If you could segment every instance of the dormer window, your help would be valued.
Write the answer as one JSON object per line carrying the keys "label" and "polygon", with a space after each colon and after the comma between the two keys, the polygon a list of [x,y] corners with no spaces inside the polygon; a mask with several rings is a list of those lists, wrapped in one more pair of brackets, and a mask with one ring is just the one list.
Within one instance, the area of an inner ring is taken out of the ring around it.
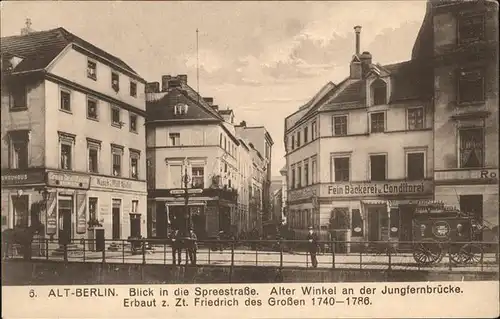
{"label": "dormer window", "polygon": [[180,103],[176,105],[175,104],[174,110],[174,114],[176,115],[180,115],[187,114],[188,106],[188,105]]}
{"label": "dormer window", "polygon": [[373,100],[373,105],[382,105],[387,104],[387,86],[386,82],[380,79],[376,79],[371,85],[371,89]]}
{"label": "dormer window", "polygon": [[96,62],[89,60],[88,59],[87,70],[87,74],[88,78],[95,80],[97,79],[97,75],[96,70],[97,66]]}
{"label": "dormer window", "polygon": [[119,74],[115,72],[112,72],[111,77],[111,84],[114,91],[117,92],[119,91]]}

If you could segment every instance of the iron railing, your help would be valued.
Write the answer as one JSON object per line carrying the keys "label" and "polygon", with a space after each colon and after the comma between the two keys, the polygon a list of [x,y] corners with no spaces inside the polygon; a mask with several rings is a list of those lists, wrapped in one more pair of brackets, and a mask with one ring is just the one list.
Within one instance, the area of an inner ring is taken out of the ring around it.
{"label": "iron railing", "polygon": [[[498,271],[499,261],[498,242],[436,242],[350,241],[335,242],[319,241],[316,255],[319,268],[336,268],[417,270],[429,268],[440,270]],[[173,264],[172,241],[157,239],[117,240],[105,240],[100,243],[102,249],[98,249],[99,244],[96,240],[84,239],[73,240],[68,244],[62,245],[49,239],[35,239],[28,250],[23,250],[21,246],[15,244],[7,251],[2,253],[3,257],[68,262],[81,262],[151,264]],[[249,266],[296,267],[312,268],[311,255],[308,249],[309,242],[302,240],[197,240],[196,265]],[[181,264],[190,264],[187,249],[181,248]]]}

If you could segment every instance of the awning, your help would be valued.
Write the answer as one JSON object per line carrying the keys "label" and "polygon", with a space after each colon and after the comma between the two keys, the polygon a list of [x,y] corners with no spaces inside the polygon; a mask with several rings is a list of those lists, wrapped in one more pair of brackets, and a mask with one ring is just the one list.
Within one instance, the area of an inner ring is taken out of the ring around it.
{"label": "awning", "polygon": [[387,201],[383,200],[361,200],[361,203],[365,205],[387,205]]}
{"label": "awning", "polygon": [[[204,201],[190,201],[189,203],[188,201],[188,206],[206,206],[206,202]],[[168,206],[185,206],[185,202],[166,202],[165,205]]]}

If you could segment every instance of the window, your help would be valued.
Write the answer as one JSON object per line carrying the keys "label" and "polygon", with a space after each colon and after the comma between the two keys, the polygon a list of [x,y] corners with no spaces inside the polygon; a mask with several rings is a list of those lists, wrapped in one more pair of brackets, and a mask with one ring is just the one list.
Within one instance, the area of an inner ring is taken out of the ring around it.
{"label": "window", "polygon": [[116,125],[121,126],[120,115],[120,110],[118,107],[114,106],[112,106],[111,109],[111,115],[112,125]]}
{"label": "window", "polygon": [[295,167],[292,167],[291,172],[291,189],[295,188],[295,183],[296,179],[295,172]]}
{"label": "window", "polygon": [[375,113],[370,113],[371,119],[371,133],[375,133],[384,132],[385,130],[385,116],[384,112],[379,112]]}
{"label": "window", "polygon": [[300,132],[301,131],[297,132],[297,142],[296,140],[297,144],[297,147],[300,147],[301,145],[301,136]]}
{"label": "window", "polygon": [[317,170],[317,162],[316,158],[313,158],[311,164],[312,174],[312,184],[318,183],[317,182],[317,174],[316,176]]}
{"label": "window", "polygon": [[299,166],[297,168],[297,186],[299,189],[302,185],[302,168],[303,167]]}
{"label": "window", "polygon": [[416,130],[421,129],[424,127],[423,122],[424,124],[424,119],[423,108],[419,107],[420,108],[412,108],[408,109],[408,129],[411,130]]}
{"label": "window", "polygon": [[387,87],[386,83],[382,80],[381,79],[377,79],[372,83],[371,87],[373,99],[373,105],[380,105],[387,104]]}
{"label": "window", "polygon": [[169,165],[169,176],[168,180],[170,181],[170,188],[180,188],[184,187],[184,186],[182,182],[182,165],[180,164],[178,165]]}
{"label": "window", "polygon": [[91,119],[96,120],[98,119],[97,102],[97,100],[93,98],[89,97],[87,97],[87,118]]}
{"label": "window", "polygon": [[139,167],[139,163],[140,153],[137,151],[132,151],[131,149],[130,154],[130,178],[137,179],[139,178],[139,171],[138,173]]}
{"label": "window", "polygon": [[137,97],[137,83],[131,81],[130,84],[130,96],[135,97]]}
{"label": "window", "polygon": [[170,146],[179,146],[180,144],[180,133],[169,133]]}
{"label": "window", "polygon": [[118,92],[119,90],[119,74],[115,72],[112,72],[111,75],[111,85],[114,91]]}
{"label": "window", "polygon": [[459,17],[458,22],[458,33],[459,43],[464,44],[462,43],[467,43],[484,39],[485,26],[484,15],[478,14],[480,15],[475,15],[463,16]]}
{"label": "window", "polygon": [[[308,127],[305,127],[304,130],[304,144],[308,142]],[[267,152],[267,149],[266,150]]]}
{"label": "window", "polygon": [[405,154],[407,155],[407,179],[410,180],[420,180],[425,178],[425,156],[424,152],[413,152]]}
{"label": "window", "polygon": [[390,226],[389,229],[390,237],[398,238],[399,236],[400,220],[399,209],[397,208],[391,208],[389,214],[389,222]]}
{"label": "window", "polygon": [[129,118],[130,124],[130,131],[133,132],[137,132],[137,115],[133,114],[130,114]]}
{"label": "window", "polygon": [[317,122],[315,121],[312,122],[311,130],[312,140],[316,139],[317,137]]}
{"label": "window", "polygon": [[338,157],[333,159],[334,165],[334,174],[335,174],[334,178],[335,182],[338,182],[349,181],[350,176],[350,158],[348,157]]}
{"label": "window", "polygon": [[15,195],[16,196],[12,196],[12,200],[14,213],[14,228],[21,227],[29,227],[29,195],[23,195],[19,196]]}
{"label": "window", "polygon": [[112,162],[112,175],[115,176],[122,176],[122,163],[123,151],[123,147],[119,146],[112,146],[111,148]]}
{"label": "window", "polygon": [[70,170],[72,167],[72,145],[68,144],[61,144],[61,169]]}
{"label": "window", "polygon": [[100,148],[101,146],[100,141],[87,139],[88,157],[88,171],[92,173],[98,173],[99,171],[99,156]]}
{"label": "window", "polygon": [[479,102],[483,102],[485,99],[484,78],[483,69],[464,69],[459,72],[458,89],[458,104],[466,103]]}
{"label": "window", "polygon": [[192,170],[192,187],[195,188],[204,188],[204,168],[202,167],[193,167]]}
{"label": "window", "polygon": [[89,220],[95,221],[96,219],[97,221],[98,200],[98,198],[96,197],[89,197]]}
{"label": "window", "polygon": [[71,95],[70,91],[66,90],[61,90],[60,93],[60,109],[64,111],[70,112],[71,110]]}
{"label": "window", "polygon": [[295,137],[293,134],[291,137],[291,149],[294,150],[295,146]]}
{"label": "window", "polygon": [[174,114],[176,115],[180,115],[187,114],[188,106],[188,105],[180,103],[174,106]]}
{"label": "window", "polygon": [[482,128],[468,128],[466,129],[460,129],[459,133],[460,143],[460,168],[477,168],[483,166],[484,156],[484,132]]}
{"label": "window", "polygon": [[304,163],[304,186],[307,186],[309,183],[309,165],[308,163]]}
{"label": "window", "polygon": [[10,134],[10,168],[17,169],[21,169],[28,168],[29,148],[29,131],[11,131]]}
{"label": "window", "polygon": [[27,107],[27,88],[25,84],[18,82],[11,86],[12,104],[11,108],[14,109],[23,109]]}
{"label": "window", "polygon": [[131,213],[136,214],[138,213],[138,205],[139,201],[137,200],[132,200],[131,211]]}
{"label": "window", "polygon": [[87,77],[92,79],[95,80],[97,79],[97,74],[96,70],[97,66],[96,62],[89,60],[88,59],[87,68]]}
{"label": "window", "polygon": [[343,136],[347,135],[347,116],[345,115],[341,116],[334,116],[333,119],[333,126],[334,132],[333,132],[335,136]]}
{"label": "window", "polygon": [[386,180],[386,155],[371,155],[370,158],[370,166],[371,180],[374,181],[382,181]]}
{"label": "window", "polygon": [[66,170],[73,170],[73,148],[75,141],[75,135],[67,133],[59,132],[60,159],[60,168]]}

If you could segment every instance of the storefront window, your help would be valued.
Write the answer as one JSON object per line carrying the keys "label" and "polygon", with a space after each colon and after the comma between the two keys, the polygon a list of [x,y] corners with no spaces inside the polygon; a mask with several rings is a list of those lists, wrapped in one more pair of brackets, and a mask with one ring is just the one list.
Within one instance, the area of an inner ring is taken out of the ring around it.
{"label": "storefront window", "polygon": [[353,209],[352,212],[352,225],[351,230],[352,232],[351,236],[354,237],[363,237],[363,222],[361,214],[359,209]]}
{"label": "storefront window", "polygon": [[14,227],[28,227],[29,223],[28,204],[28,196],[26,195],[22,195],[20,196],[13,196],[12,200],[13,204],[14,212]]}

